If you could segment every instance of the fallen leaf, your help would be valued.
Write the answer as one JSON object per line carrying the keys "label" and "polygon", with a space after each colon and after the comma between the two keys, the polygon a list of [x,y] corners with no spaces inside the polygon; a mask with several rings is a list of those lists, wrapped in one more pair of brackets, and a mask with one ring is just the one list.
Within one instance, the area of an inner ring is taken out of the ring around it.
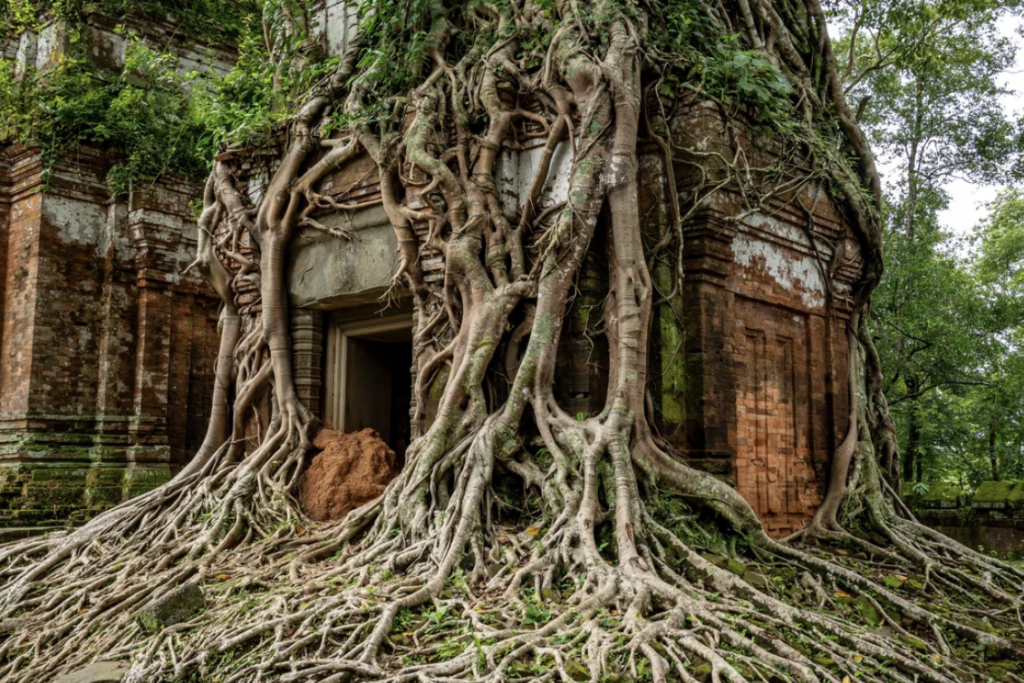
{"label": "fallen leaf", "polygon": [[482,605],[476,605],[474,608],[474,610],[478,612],[482,612],[486,610],[485,609]]}
{"label": "fallen leaf", "polygon": [[295,530],[296,528],[297,535],[302,536],[305,532],[306,531],[304,527],[300,524],[296,524]]}
{"label": "fallen leaf", "polygon": [[218,574],[216,577],[217,580],[225,580],[229,578],[230,578],[228,574]]}
{"label": "fallen leaf", "polygon": [[855,654],[853,658],[853,659],[855,663],[859,663],[863,661],[863,655],[859,654]]}
{"label": "fallen leaf", "polygon": [[844,676],[842,683],[851,683],[851,680],[849,676]]}
{"label": "fallen leaf", "polygon": [[526,533],[531,536],[536,536],[540,534],[540,530],[538,527],[532,526],[527,529],[526,528]]}
{"label": "fallen leaf", "polygon": [[931,653],[931,657],[936,664],[941,664],[942,662],[942,658],[939,654],[935,653]]}
{"label": "fallen leaf", "polygon": [[405,632],[401,634],[404,637],[412,637],[414,636],[414,632]]}
{"label": "fallen leaf", "polygon": [[847,598],[852,597],[852,595],[842,590],[837,590],[836,592],[836,596],[838,597],[842,597]]}
{"label": "fallen leaf", "polygon": [[77,614],[84,614],[88,612],[88,610],[86,609],[79,609],[77,612]]}
{"label": "fallen leaf", "polygon": [[499,536],[495,538],[495,541],[500,544],[506,544],[510,542],[510,539],[506,536]]}

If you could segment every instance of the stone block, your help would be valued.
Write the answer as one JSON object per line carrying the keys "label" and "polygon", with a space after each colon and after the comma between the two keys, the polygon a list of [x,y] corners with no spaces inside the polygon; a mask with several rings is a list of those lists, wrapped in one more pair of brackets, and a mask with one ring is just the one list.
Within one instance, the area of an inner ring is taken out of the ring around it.
{"label": "stone block", "polygon": [[95,467],[86,471],[85,479],[87,487],[92,488],[120,486],[125,474],[125,469],[122,467]]}
{"label": "stone block", "polygon": [[79,469],[48,468],[31,471],[26,478],[22,491],[23,507],[42,510],[52,510],[55,517],[59,516],[63,511],[78,508],[84,504],[87,482]]}
{"label": "stone block", "polygon": [[913,509],[929,510],[938,509],[958,509],[966,503],[966,495],[963,489],[958,485],[953,483],[940,481],[923,482],[928,491],[918,494],[911,492],[905,495],[906,503]]}
{"label": "stone block", "polygon": [[1024,509],[1024,482],[1006,482],[986,481],[979,485],[972,500],[972,508],[984,510]]}
{"label": "stone block", "polygon": [[127,673],[127,669],[123,663],[115,662],[96,662],[56,679],[55,683],[115,683],[121,681]]}
{"label": "stone block", "polygon": [[382,208],[376,207],[345,215],[333,215],[320,219],[325,225],[354,231],[359,241],[349,241],[309,228],[292,241],[288,281],[289,295],[297,308],[332,308],[343,302],[347,305],[374,303],[390,284],[397,246],[394,230]]}
{"label": "stone block", "polygon": [[143,630],[150,634],[154,634],[169,626],[186,621],[199,613],[205,606],[205,599],[200,589],[195,584],[187,584],[172,591],[143,608],[137,615],[137,620]]}
{"label": "stone block", "polygon": [[95,486],[87,489],[85,497],[85,506],[90,510],[103,510],[117,505],[123,501],[123,491],[120,483],[115,486]]}
{"label": "stone block", "polygon": [[126,500],[156,488],[172,479],[170,469],[158,467],[132,467],[124,472],[123,483],[123,499]]}

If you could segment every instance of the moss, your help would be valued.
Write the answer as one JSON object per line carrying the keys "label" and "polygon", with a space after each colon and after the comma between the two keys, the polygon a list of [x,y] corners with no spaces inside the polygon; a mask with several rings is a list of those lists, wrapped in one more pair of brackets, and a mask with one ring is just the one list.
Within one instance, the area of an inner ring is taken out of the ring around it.
{"label": "moss", "polygon": [[741,577],[746,573],[747,569],[746,565],[739,561],[734,559],[729,559],[726,565],[729,571]]}
{"label": "moss", "polygon": [[[157,487],[170,479],[170,471],[165,467],[130,467],[106,464],[100,465],[85,463],[81,466],[63,464],[24,464],[0,467],[0,492],[3,496],[3,509],[0,513],[0,524],[7,522],[23,524],[82,521],[129,498]],[[81,449],[75,449],[74,456],[81,458],[83,454]]]}
{"label": "moss", "polygon": [[993,635],[997,635],[997,631],[992,625],[985,621],[979,620],[968,619],[964,621],[964,626]]}
{"label": "moss", "polygon": [[908,645],[914,649],[925,653],[929,651],[927,644],[922,640],[913,636],[900,635],[899,638]]}
{"label": "moss", "polygon": [[857,609],[861,616],[868,625],[874,627],[880,626],[883,622],[883,616],[866,596],[860,596],[852,601],[852,605]]}
{"label": "moss", "polygon": [[[973,498],[974,502],[1007,502],[1014,494],[1014,489],[1019,485],[1014,482],[1007,482],[987,481],[980,484]],[[1024,486],[1022,482],[1019,486]]]}
{"label": "moss", "polygon": [[661,306],[658,311],[658,331],[660,335],[657,351],[660,357],[661,370],[659,391],[661,414],[666,421],[680,425],[685,419],[686,372],[682,357],[683,332],[670,307]]}
{"label": "moss", "polygon": [[966,500],[966,493],[963,488],[956,484],[949,482],[935,481],[925,483],[927,490],[920,489],[920,493],[911,492],[905,495],[905,499],[910,507],[926,509],[945,508],[955,508],[963,506]]}

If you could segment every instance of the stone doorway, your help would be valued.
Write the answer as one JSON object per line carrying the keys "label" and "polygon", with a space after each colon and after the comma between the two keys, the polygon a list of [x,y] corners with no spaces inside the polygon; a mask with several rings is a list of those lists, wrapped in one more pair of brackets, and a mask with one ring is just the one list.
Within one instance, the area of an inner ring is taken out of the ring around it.
{"label": "stone doorway", "polygon": [[341,316],[333,316],[328,326],[325,405],[324,420],[330,426],[342,432],[353,432],[368,428],[375,429],[396,454],[398,466],[404,464],[405,453],[411,438],[410,409],[411,405],[412,325],[411,315],[406,314],[366,320],[347,320]]}

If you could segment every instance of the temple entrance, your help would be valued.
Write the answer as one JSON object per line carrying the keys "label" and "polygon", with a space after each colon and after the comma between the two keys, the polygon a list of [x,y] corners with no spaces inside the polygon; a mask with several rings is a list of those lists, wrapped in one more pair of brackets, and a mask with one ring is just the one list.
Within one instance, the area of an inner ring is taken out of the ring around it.
{"label": "temple entrance", "polygon": [[410,441],[411,374],[412,356],[412,322],[410,314],[347,321],[338,315],[330,321],[328,332],[327,349],[325,420],[331,427],[344,432],[354,432],[367,428],[375,429],[396,454],[398,465],[404,464],[405,453]]}

